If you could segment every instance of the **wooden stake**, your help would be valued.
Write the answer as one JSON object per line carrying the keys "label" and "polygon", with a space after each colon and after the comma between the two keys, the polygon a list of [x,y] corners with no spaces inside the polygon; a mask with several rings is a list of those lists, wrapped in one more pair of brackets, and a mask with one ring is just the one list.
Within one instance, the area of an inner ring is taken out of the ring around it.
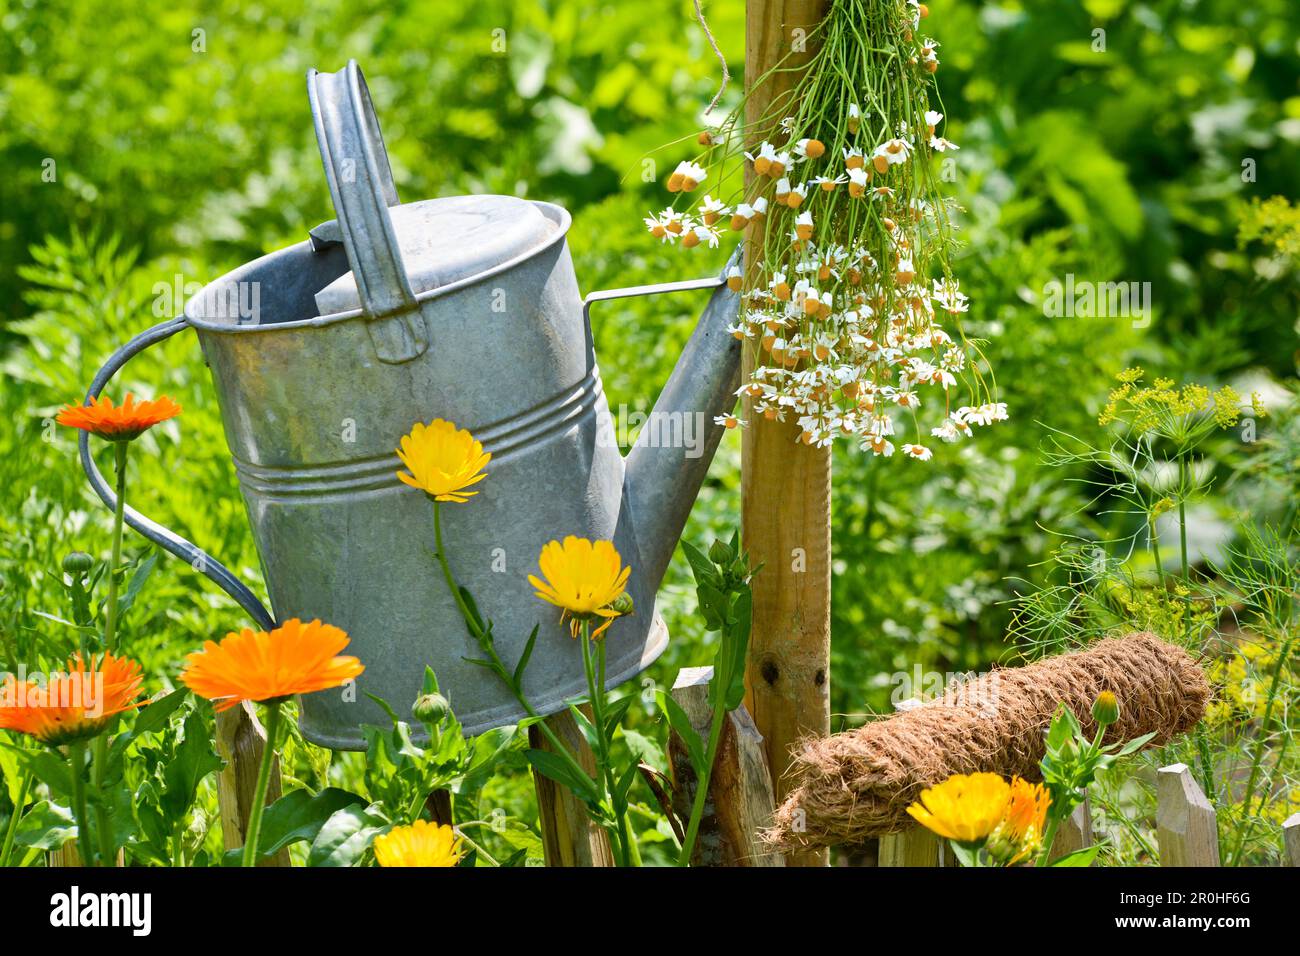
{"label": "wooden stake", "polygon": [[879,841],[878,867],[921,867],[936,868],[956,865],[956,861],[946,841],[924,827],[916,826],[881,837]]}
{"label": "wooden stake", "polygon": [[1054,861],[1070,853],[1092,846],[1094,842],[1091,821],[1089,800],[1085,792],[1083,802],[1074,808],[1069,817],[1063,820],[1058,829],[1054,840],[1050,859]]}
{"label": "wooden stake", "polygon": [[[613,854],[605,831],[591,822],[581,801],[572,792],[533,770],[546,866],[551,867],[614,867]],[[552,732],[571,750],[588,773],[595,773],[594,757],[571,714],[565,711],[545,718]],[[554,750],[537,726],[528,728],[530,744],[533,748],[550,751]]]}
{"label": "wooden stake", "polygon": [[[784,867],[784,858],[760,840],[760,832],[771,825],[775,807],[773,790],[763,739],[743,705],[728,716],[720,738],[704,812],[691,861],[692,866],[734,867]],[[702,739],[708,741],[713,714],[707,700],[707,686],[713,674],[713,667],[683,668],[671,693]],[[684,743],[674,732],[669,738],[668,755],[675,785],[672,807],[685,828],[689,820],[698,782]]]}
{"label": "wooden stake", "polygon": [[1283,843],[1283,865],[1291,867],[1300,867],[1300,812],[1289,817],[1282,825]]}
{"label": "wooden stake", "polygon": [[1215,810],[1195,781],[1189,768],[1183,764],[1175,764],[1158,770],[1156,822],[1161,866],[1219,867],[1219,853]]}
{"label": "wooden stake", "polygon": [[[754,612],[748,668],[746,706],[765,741],[778,804],[791,787],[787,776],[791,750],[802,736],[829,734],[830,560],[830,449],[808,447],[796,441],[800,430],[792,422],[778,423],[753,414],[751,398],[744,401],[746,422],[742,446],[742,525],[744,544],[754,562],[765,565],[754,581]],[[816,39],[807,39],[829,8],[829,0],[748,0],[746,10],[746,123],[753,124],[797,82],[798,72],[780,72],[759,83],[759,78],[784,58],[785,67],[803,64],[815,50]],[[827,866],[828,850],[787,853],[788,865]],[[758,265],[752,251],[746,258],[751,283]],[[746,347],[744,376],[752,371],[751,349]]]}
{"label": "wooden stake", "polygon": [[[217,751],[226,763],[217,778],[217,791],[224,845],[227,851],[243,846],[263,751],[267,741],[265,729],[258,719],[251,703],[245,703],[215,715]],[[282,790],[278,756],[272,765],[266,800],[268,806],[280,797]],[[291,865],[289,853],[287,848],[257,863],[259,867],[287,867]]]}

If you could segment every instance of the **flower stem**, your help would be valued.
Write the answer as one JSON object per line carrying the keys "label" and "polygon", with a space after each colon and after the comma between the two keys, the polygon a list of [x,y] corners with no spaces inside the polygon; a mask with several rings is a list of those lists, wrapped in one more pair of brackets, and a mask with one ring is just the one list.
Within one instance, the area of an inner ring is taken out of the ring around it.
{"label": "flower stem", "polygon": [[97,798],[95,805],[95,823],[102,866],[114,866],[116,861],[116,848],[113,843],[112,829],[108,811],[105,805],[103,788],[108,757],[107,748],[107,733],[101,732],[95,739],[92,746],[92,778]]}
{"label": "flower stem", "polygon": [[71,776],[74,816],[77,824],[80,855],[84,863],[90,866],[95,866],[95,854],[87,807],[85,785],[82,779],[82,772],[85,762],[85,741],[76,741],[68,745],[69,764]]}
{"label": "flower stem", "polygon": [[256,783],[242,857],[242,867],[256,867],[263,811],[282,718],[282,701],[273,701],[267,704],[267,737]]}
{"label": "flower stem", "polygon": [[14,805],[14,809],[5,833],[3,844],[0,848],[0,869],[9,866],[11,853],[15,840],[19,822],[25,808],[27,798],[33,778],[31,772],[24,772],[20,782],[19,791]]}
{"label": "flower stem", "polygon": [[108,594],[105,615],[104,644],[108,651],[114,651],[118,610],[119,568],[121,561],[126,485],[126,479],[129,442],[119,441],[113,443],[115,459],[116,493],[112,546],[109,571]]}
{"label": "flower stem", "polygon": [[[471,635],[488,656],[497,674],[510,688],[516,700],[530,717],[539,716],[512,678],[491,642],[478,626],[475,616],[471,613],[462,596],[451,569],[444,549],[440,517],[440,502],[433,500],[436,555],[448,587]],[[552,747],[555,754],[565,760],[571,770],[582,776],[590,776],[546,722],[541,720],[535,724]]]}
{"label": "flower stem", "polygon": [[698,773],[695,795],[688,827],[683,841],[678,861],[678,866],[689,866],[701,822],[711,781],[711,777],[725,717],[727,713],[723,702],[719,701],[713,712],[708,748],[705,757],[706,766]]}

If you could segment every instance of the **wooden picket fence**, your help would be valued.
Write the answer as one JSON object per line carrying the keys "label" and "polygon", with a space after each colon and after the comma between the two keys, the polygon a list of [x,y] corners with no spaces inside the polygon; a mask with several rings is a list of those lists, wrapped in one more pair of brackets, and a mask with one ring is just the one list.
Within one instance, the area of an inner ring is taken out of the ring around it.
{"label": "wooden picket fence", "polygon": [[[1186,765],[1174,764],[1160,769],[1157,774],[1156,809],[1157,841],[1161,866],[1219,867],[1220,863],[1216,812]],[[956,862],[945,842],[920,826],[881,838],[878,866],[909,866],[932,867],[955,866]],[[1053,848],[1053,858],[1093,845],[1090,808],[1086,797],[1059,831]],[[1283,866],[1300,866],[1300,812],[1291,816],[1282,826],[1284,851]]]}

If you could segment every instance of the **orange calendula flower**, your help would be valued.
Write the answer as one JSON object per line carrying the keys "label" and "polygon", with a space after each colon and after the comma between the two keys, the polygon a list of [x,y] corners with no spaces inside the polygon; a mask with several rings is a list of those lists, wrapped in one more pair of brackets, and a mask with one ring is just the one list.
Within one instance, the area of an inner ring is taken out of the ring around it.
{"label": "orange calendula flower", "polygon": [[1001,822],[1010,794],[1010,785],[1000,776],[990,773],[977,773],[969,775],[960,774],[951,776],[938,785],[922,790],[919,800],[908,807],[907,812],[921,824],[940,836],[968,845],[981,845]]}
{"label": "orange calendula flower", "polygon": [[1021,863],[1041,847],[1046,817],[1050,804],[1050,796],[1042,784],[1034,784],[1016,776],[1011,782],[1007,802],[1001,819],[989,839],[987,846],[993,856],[1009,864]]}
{"label": "orange calendula flower", "polygon": [[139,663],[107,653],[98,661],[92,656],[87,664],[79,655],[69,660],[67,673],[50,675],[43,686],[11,676],[0,688],[0,728],[25,733],[50,746],[58,746],[95,737],[106,728],[114,716],[138,706],[142,674]]}
{"label": "orange calendula flower", "polygon": [[179,404],[167,396],[137,402],[129,391],[122,405],[116,408],[110,398],[90,398],[87,405],[68,405],[61,410],[55,420],[60,424],[84,430],[108,441],[131,441],[156,424],[180,415],[182,410]]}
{"label": "orange calendula flower", "polygon": [[464,854],[461,839],[450,826],[434,824],[418,819],[413,825],[395,827],[387,833],[377,836],[373,843],[377,862],[384,867],[452,867],[457,865]]}
{"label": "orange calendula flower", "polygon": [[593,541],[568,535],[562,543],[554,540],[544,546],[539,557],[539,567],[542,578],[529,574],[528,580],[536,590],[536,596],[562,609],[565,615],[572,616],[571,633],[576,637],[581,623],[598,617],[605,621],[592,636],[597,637],[618,617],[630,612],[624,593],[631,568],[622,566],[621,558],[610,540]]}
{"label": "orange calendula flower", "polygon": [[416,423],[410,433],[402,438],[397,454],[410,473],[397,472],[397,477],[403,482],[424,492],[436,501],[463,502],[477,493],[463,490],[484,479],[487,475],[482,471],[492,456],[483,452],[481,443],[475,440],[468,430],[459,429],[449,421],[435,419],[427,425]]}
{"label": "orange calendula flower", "polygon": [[339,686],[363,673],[364,667],[355,656],[335,656],[350,642],[347,634],[339,628],[315,620],[305,623],[292,618],[268,633],[249,629],[231,633],[220,643],[207,641],[202,650],[188,655],[186,668],[179,679],[197,695],[213,701],[217,712],[227,710],[245,700],[264,703]]}

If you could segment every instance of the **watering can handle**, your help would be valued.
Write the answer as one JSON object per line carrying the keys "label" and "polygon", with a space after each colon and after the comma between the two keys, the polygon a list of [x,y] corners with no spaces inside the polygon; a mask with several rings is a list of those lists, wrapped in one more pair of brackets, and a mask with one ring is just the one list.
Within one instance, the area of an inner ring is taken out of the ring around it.
{"label": "watering can handle", "polygon": [[424,321],[409,282],[388,208],[399,204],[388,158],[369,91],[357,62],[351,59],[344,70],[325,74],[311,68],[307,74],[308,92],[321,156],[339,228],[373,344],[380,360],[394,365],[411,360],[427,350],[428,339]]}
{"label": "watering can handle", "polygon": [[[251,615],[259,627],[269,630],[275,626],[274,618],[249,588],[228,569],[195,545],[127,505],[124,511],[125,523],[155,544],[189,563],[213,581]],[[182,316],[159,324],[137,335],[112,355],[94,377],[88,389],[87,398],[97,398],[116,373],[127,361],[147,348],[170,337],[188,325]],[[80,461],[92,487],[101,500],[112,510],[116,508],[117,500],[115,493],[95,463],[90,452],[88,432],[82,431],[79,438]]]}

